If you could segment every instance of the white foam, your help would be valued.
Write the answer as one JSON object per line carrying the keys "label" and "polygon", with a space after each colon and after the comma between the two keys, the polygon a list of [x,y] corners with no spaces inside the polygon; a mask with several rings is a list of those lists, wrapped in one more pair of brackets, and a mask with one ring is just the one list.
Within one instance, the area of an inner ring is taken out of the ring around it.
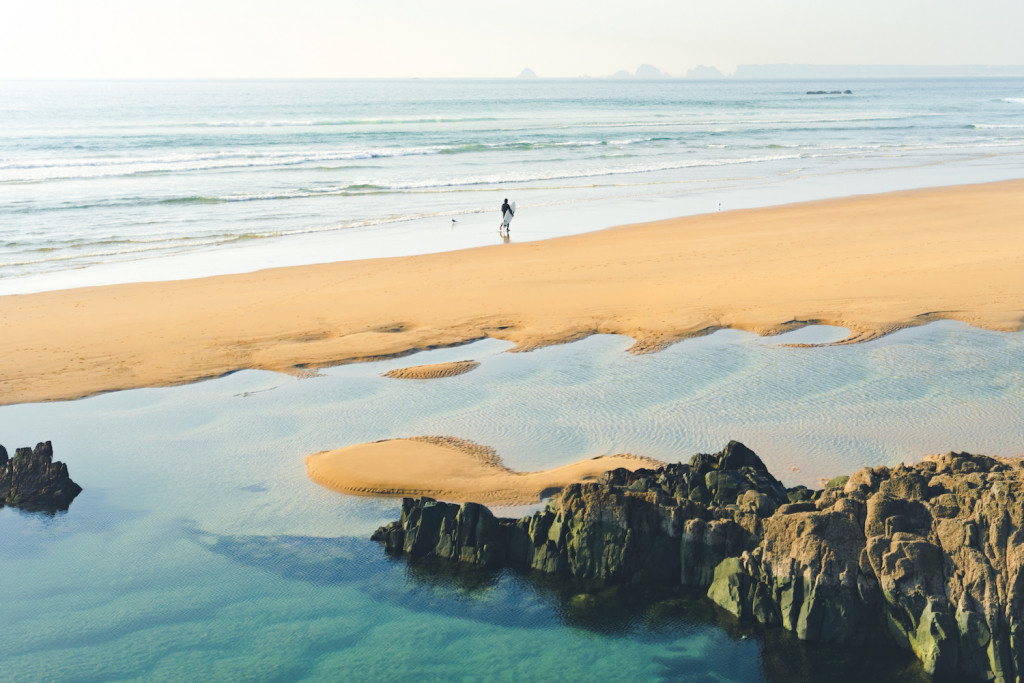
{"label": "white foam", "polygon": [[[244,240],[206,250],[57,271],[0,278],[0,296],[117,283],[170,280],[255,271],[265,268],[451,251],[496,243],[494,207],[481,207],[473,203],[451,211],[437,211],[433,217],[411,218],[396,223],[386,216],[364,220],[367,230],[350,223],[326,223],[296,230],[289,236]],[[540,203],[520,202],[512,241],[541,240],[626,224],[718,211],[720,201],[723,210],[747,209],[842,196],[1004,180],[1019,177],[1020,163],[996,166],[984,159],[972,163],[899,167],[842,175],[842,184],[829,176],[789,174],[781,181],[768,182],[721,179],[669,186],[662,193],[644,194],[625,185],[627,193],[584,202],[557,198]],[[447,217],[456,215],[462,217],[454,228]]]}
{"label": "white foam", "polygon": [[971,127],[977,129],[1024,129],[1024,124],[971,124]]}
{"label": "white foam", "polygon": [[32,163],[16,163],[0,164],[0,182],[26,182],[133,175],[146,173],[179,172],[233,168],[249,168],[289,166],[302,164],[436,154],[447,148],[439,146],[422,146],[403,148],[379,148],[338,152],[304,153],[262,151],[243,153],[172,154],[158,157],[122,158],[106,157],[45,159]]}
{"label": "white foam", "polygon": [[671,170],[718,167],[799,159],[801,154],[753,156],[726,159],[705,159],[681,162],[646,163],[626,164],[619,166],[608,166],[572,173],[567,173],[562,171],[546,173],[526,172],[457,177],[448,180],[440,179],[431,179],[414,183],[389,185],[383,186],[391,190],[406,190],[436,188],[452,188],[479,185],[497,185],[513,183],[524,183],[538,181],[565,180],[646,173]]}

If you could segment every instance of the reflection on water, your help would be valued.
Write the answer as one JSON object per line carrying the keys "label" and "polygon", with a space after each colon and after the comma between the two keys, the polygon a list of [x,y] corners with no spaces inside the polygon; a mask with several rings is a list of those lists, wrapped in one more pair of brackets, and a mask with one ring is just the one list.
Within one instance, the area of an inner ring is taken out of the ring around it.
{"label": "reflection on water", "polygon": [[214,536],[195,531],[196,540],[204,545],[212,552],[229,558],[237,562],[267,571],[289,580],[304,581],[321,585],[335,585],[374,577],[386,569],[386,561],[370,541],[345,537],[333,538],[290,536]]}
{"label": "reflection on water", "polygon": [[46,511],[26,511],[16,508],[7,507],[0,509],[0,561],[7,558],[44,556],[49,546],[79,534],[115,534],[120,526],[142,515],[139,511],[118,508],[111,504],[109,495],[102,488],[90,493],[89,497],[79,497],[72,504],[69,510],[51,513]]}
{"label": "reflection on water", "polygon": [[[603,637],[659,646],[653,660],[660,668],[658,680],[756,680],[790,682],[830,680],[853,683],[868,679],[912,681],[929,680],[911,654],[875,644],[870,647],[847,649],[803,643],[787,632],[740,622],[697,592],[654,586],[586,586],[535,572],[491,571],[451,563],[424,561],[410,564],[386,558],[379,545],[360,539],[246,536],[242,537],[206,537],[202,541],[211,551],[293,581],[302,581],[324,586],[350,584],[380,604],[394,605],[414,613],[486,624],[503,629],[549,630],[560,626]],[[722,658],[727,650],[738,650],[743,656]]]}
{"label": "reflection on water", "polygon": [[[363,441],[426,434],[448,434],[492,445],[514,469],[548,468],[598,454],[626,451],[674,460],[719,449],[730,437],[745,441],[789,485],[950,449],[1009,455],[1024,451],[1024,334],[997,334],[943,322],[856,346],[791,349],[785,343],[826,343],[841,331],[817,329],[766,339],[728,329],[645,357],[626,354],[630,339],[604,336],[525,354],[507,354],[508,343],[492,340],[391,361],[333,368],[303,379],[252,370],[189,386],[113,393],[79,401],[0,407],[0,443],[52,441],[83,490],[67,514],[46,518],[0,509],[0,570],[5,588],[0,647],[5,676],[13,680],[208,679],[247,676],[263,679],[447,679],[473,673],[500,680],[591,680],[616,672],[635,680],[810,680],[832,678],[906,679],[906,660],[844,653],[795,642],[789,635],[738,625],[703,602],[684,595],[598,594],[514,574],[462,575],[388,560],[367,538],[377,526],[398,517],[397,501],[342,496],[316,486],[304,476],[304,455]],[[441,380],[414,383],[380,376],[394,367],[469,359],[482,363],[474,372]]]}

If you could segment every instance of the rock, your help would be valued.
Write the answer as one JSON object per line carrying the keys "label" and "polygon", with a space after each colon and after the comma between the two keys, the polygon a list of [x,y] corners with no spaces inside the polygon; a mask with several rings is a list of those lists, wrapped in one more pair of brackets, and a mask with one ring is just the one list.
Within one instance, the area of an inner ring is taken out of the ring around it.
{"label": "rock", "polygon": [[830,480],[825,491],[782,487],[752,450],[732,441],[719,454],[696,454],[689,463],[633,472],[621,469],[605,473],[599,482],[570,485],[541,511],[519,520],[496,518],[478,504],[457,506],[426,499],[404,501],[401,519],[374,534],[388,552],[415,559],[433,557],[487,567],[519,567],[597,585],[648,584],[700,587],[714,603],[741,619],[781,627],[808,641],[850,645],[893,644],[913,652],[928,672],[943,676],[1018,682],[1024,674],[1024,466],[1020,460],[953,453],[929,458],[913,466],[865,468],[851,475]]}
{"label": "rock", "polygon": [[843,488],[848,482],[850,477],[846,475],[841,475],[829,480],[825,486],[825,489]]}
{"label": "rock", "polygon": [[816,497],[820,495],[821,491],[814,491],[804,486],[800,485],[786,490],[787,498],[790,503],[809,502],[814,501]]}
{"label": "rock", "polygon": [[0,507],[7,505],[29,511],[55,512],[68,509],[72,501],[83,489],[69,478],[65,463],[52,461],[53,453],[51,442],[38,443],[35,448],[17,448],[13,458],[9,458],[5,447],[0,447]]}
{"label": "rock", "polygon": [[724,560],[715,568],[712,582],[707,594],[714,602],[731,613],[738,618],[749,615],[749,579],[739,557],[732,557]]}
{"label": "rock", "polygon": [[405,498],[403,503],[400,521],[377,530],[371,539],[384,543],[386,551],[391,554],[403,554],[414,560],[428,556],[457,561],[481,567],[501,566],[506,560],[510,543],[507,537],[507,529],[486,507],[473,503],[460,505],[441,502],[428,498],[416,500]]}

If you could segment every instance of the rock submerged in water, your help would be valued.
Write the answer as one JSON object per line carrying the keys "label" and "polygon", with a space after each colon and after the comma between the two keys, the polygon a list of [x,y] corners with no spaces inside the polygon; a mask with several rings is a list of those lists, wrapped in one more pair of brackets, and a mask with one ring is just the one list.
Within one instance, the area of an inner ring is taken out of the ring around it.
{"label": "rock submerged in water", "polygon": [[1019,681],[1024,673],[1024,461],[956,453],[931,457],[913,466],[865,468],[844,479],[834,478],[823,491],[783,487],[751,450],[732,441],[722,452],[654,470],[608,471],[599,482],[569,485],[542,511],[518,520],[498,518],[480,504],[447,504],[429,499],[404,499],[400,520],[377,530],[373,539],[384,543],[387,552],[411,559],[437,558],[490,568],[507,567],[544,572],[583,582],[681,585],[705,589],[709,598],[736,617],[790,630],[803,640],[854,645],[885,641],[913,651],[929,673],[982,680]]}
{"label": "rock submerged in water", "polygon": [[70,477],[64,462],[52,462],[53,452],[51,442],[36,444],[35,449],[18,447],[13,458],[9,458],[5,447],[0,447],[0,508],[5,505],[33,512],[54,512],[67,510],[73,500],[82,490]]}

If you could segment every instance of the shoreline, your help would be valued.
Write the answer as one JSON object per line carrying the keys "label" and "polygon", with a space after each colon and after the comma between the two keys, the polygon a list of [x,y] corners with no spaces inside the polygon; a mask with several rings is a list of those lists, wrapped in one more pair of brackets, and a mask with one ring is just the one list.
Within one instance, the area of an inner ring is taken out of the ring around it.
{"label": "shoreline", "polygon": [[[0,278],[0,296],[144,282],[164,282],[258,272],[267,269],[450,252],[496,244],[490,210],[461,213],[458,230],[436,217],[384,223],[382,232],[363,232],[361,228],[315,229],[300,234],[243,242],[217,249],[135,260],[98,262],[80,268]],[[631,202],[609,196],[581,206],[570,202],[522,206],[529,222],[517,222],[516,238],[537,241],[598,232],[619,226],[708,215],[725,206],[728,211],[764,208],[890,193],[1004,182],[1019,179],[1014,174],[963,166],[955,173],[941,165],[922,175],[923,167],[900,167],[857,175],[855,186],[844,186],[841,191],[830,190],[807,179],[769,185],[742,183],[736,186],[705,187],[699,182],[679,185],[688,189]]]}
{"label": "shoreline", "polygon": [[572,341],[597,333],[623,334],[635,339],[631,352],[652,352],[686,338],[729,327],[769,336],[812,324],[836,325],[852,331],[844,343],[864,341],[907,327],[947,318],[996,331],[1024,330],[1024,232],[1024,179],[992,183],[906,191],[701,215],[617,227],[579,235],[424,255],[291,267],[189,280],[115,285],[0,297],[0,318],[7,323],[0,344],[0,405],[77,398],[122,389],[183,384],[250,368],[284,372],[392,357],[492,337],[511,341],[519,351]]}

